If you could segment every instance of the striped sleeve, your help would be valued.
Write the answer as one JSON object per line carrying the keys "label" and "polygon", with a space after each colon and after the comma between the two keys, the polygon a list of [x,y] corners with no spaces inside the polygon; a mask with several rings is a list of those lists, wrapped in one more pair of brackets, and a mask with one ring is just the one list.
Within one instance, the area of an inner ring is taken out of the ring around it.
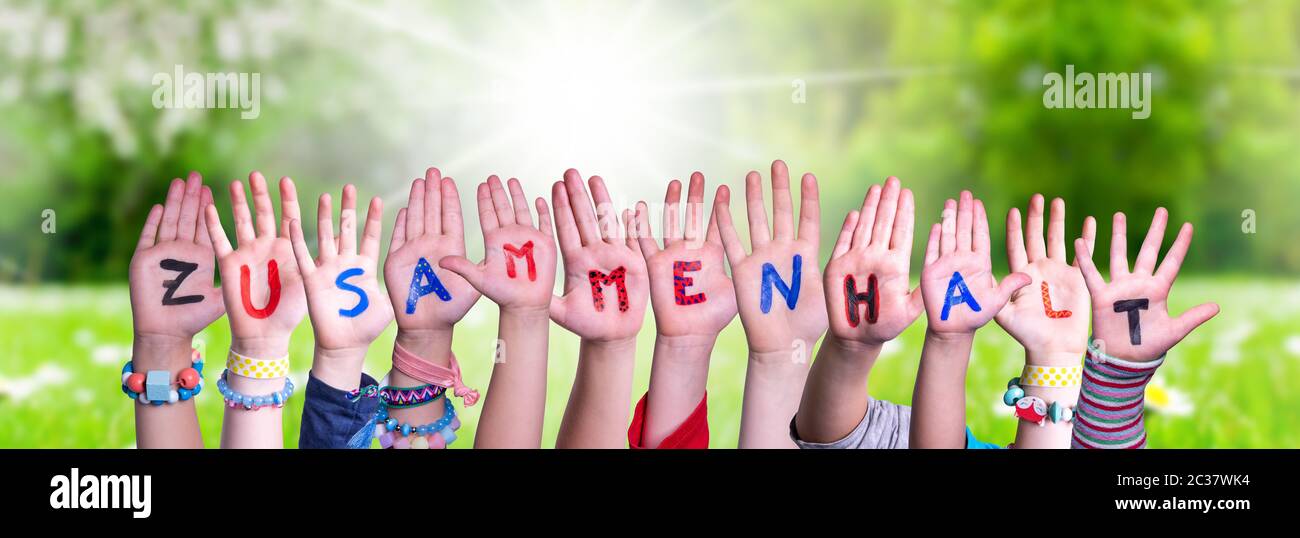
{"label": "striped sleeve", "polygon": [[1101,449],[1135,449],[1144,448],[1146,444],[1146,434],[1143,417],[1145,388],[1159,365],[1159,361],[1145,367],[1133,364],[1123,366],[1112,363],[1102,363],[1088,356],[1084,362],[1084,372],[1081,390],[1073,423],[1072,448]]}

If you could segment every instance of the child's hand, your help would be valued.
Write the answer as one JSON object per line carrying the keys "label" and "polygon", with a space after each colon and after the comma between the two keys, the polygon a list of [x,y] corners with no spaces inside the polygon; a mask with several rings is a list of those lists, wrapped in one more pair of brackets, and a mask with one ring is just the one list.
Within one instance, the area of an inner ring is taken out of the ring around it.
{"label": "child's hand", "polygon": [[204,208],[212,203],[212,195],[197,172],[192,172],[186,181],[172,180],[164,205],[154,205],[148,216],[130,264],[129,275],[133,321],[136,338],[161,338],[187,348],[193,336],[204,329],[225,312],[219,289],[214,286],[215,256],[207,227],[201,222]]}
{"label": "child's hand", "polygon": [[344,186],[338,237],[334,236],[330,194],[321,194],[318,206],[318,256],[313,262],[298,219],[291,222],[291,235],[293,250],[303,277],[317,349],[323,353],[345,355],[359,367],[369,346],[387,327],[393,319],[392,308],[383,299],[377,276],[377,263],[382,225],[382,201],[377,197],[371,199],[359,251],[356,238],[356,188],[350,184]]}
{"label": "child's hand", "polygon": [[464,316],[480,297],[480,293],[462,277],[449,270],[438,271],[440,260],[447,256],[465,256],[465,245],[462,215],[458,191],[452,178],[442,178],[438,169],[429,168],[424,179],[413,179],[407,206],[398,213],[384,269],[386,285],[399,330],[409,335],[420,334],[424,331],[447,331]]}
{"label": "child's hand", "polygon": [[1098,340],[1102,352],[1119,358],[1137,361],[1151,361],[1159,358],[1196,328],[1216,315],[1220,309],[1216,303],[1207,303],[1196,306],[1176,318],[1171,318],[1168,311],[1167,298],[1191,242],[1194,227],[1189,223],[1184,223],[1175,241],[1157,270],[1156,263],[1168,220],[1168,212],[1163,208],[1158,208],[1131,273],[1128,266],[1126,240],[1126,222],[1124,213],[1114,214],[1111,244],[1110,283],[1105,282],[1093,263],[1087,242],[1081,239],[1075,241],[1076,259],[1081,260],[1080,267],[1092,298],[1094,339]]}
{"label": "child's hand", "polygon": [[[663,230],[664,246],[662,251],[649,231],[648,206],[642,201],[637,208],[636,236],[650,275],[651,302],[654,312],[658,334],[665,337],[696,336],[715,338],[736,315],[737,309],[733,285],[724,268],[724,255],[715,212],[710,218],[705,232],[703,203],[705,180],[700,172],[691,175],[687,196],[685,229],[681,228],[679,213],[681,197],[681,183],[675,179],[669,184],[665,197]],[[723,196],[724,187],[720,187],[718,196]]]}
{"label": "child's hand", "polygon": [[846,218],[825,273],[825,286],[828,291],[827,305],[831,335],[843,342],[858,342],[869,345],[880,345],[895,338],[924,311],[920,288],[909,291],[909,272],[914,222],[914,199],[910,189],[901,189],[898,178],[889,177],[882,191],[879,185],[870,186],[861,210],[850,212]]}
{"label": "child's hand", "polygon": [[[997,314],[996,321],[1026,349],[1028,359],[1044,366],[1077,365],[1080,357],[1086,349],[1089,324],[1089,294],[1076,258],[1074,265],[1067,265],[1065,241],[1065,202],[1058,197],[1052,201],[1050,220],[1044,242],[1044,197],[1036,193],[1031,199],[1028,214],[1028,233],[1023,233],[1019,210],[1012,207],[1007,216],[1007,239],[1008,261],[1011,270],[1031,277],[1031,285],[1015,292],[1008,305]],[[1090,254],[1095,242],[1096,224],[1092,216],[1084,220],[1082,236]]]}
{"label": "child's hand", "polygon": [[994,317],[1008,301],[1012,293],[1030,283],[1030,277],[1023,273],[1012,273],[999,284],[991,271],[990,238],[987,216],[982,202],[972,198],[970,191],[962,191],[959,203],[949,199],[944,206],[942,225],[934,224],[931,228],[921,280],[921,288],[928,320],[928,332],[939,337],[970,336]]}
{"label": "child's hand", "polygon": [[[638,244],[634,237],[630,211],[624,211],[621,222],[626,236],[620,241],[618,220],[602,178],[594,176],[590,179],[591,193],[590,197],[577,171],[570,169],[565,172],[564,181],[555,183],[552,193],[556,227],[565,270],[564,296],[553,299],[550,305],[550,316],[558,324],[586,340],[599,341],[613,341],[633,338],[642,326],[645,306],[649,295],[647,272]],[[592,210],[593,198],[601,220]]]}
{"label": "child's hand", "polygon": [[746,193],[752,252],[747,256],[738,237],[729,212],[729,191],[721,188],[715,201],[714,211],[727,258],[731,267],[740,315],[751,353],[773,353],[799,351],[794,347],[801,346],[805,356],[827,328],[826,308],[819,268],[819,204],[816,178],[811,173],[802,176],[800,220],[796,238],[788,170],[784,162],[777,160],[772,163],[771,177],[774,205],[774,231],[768,228],[760,175],[752,170],[746,177]]}
{"label": "child's hand", "polygon": [[497,176],[490,176],[487,182],[479,184],[477,190],[478,209],[485,248],[484,260],[477,265],[462,256],[447,256],[440,261],[441,266],[458,274],[504,310],[536,311],[544,314],[548,312],[555,280],[556,253],[549,208],[542,198],[536,198],[539,226],[534,227],[529,207],[519,181],[513,178],[508,181],[509,196]]}
{"label": "child's hand", "polygon": [[294,184],[287,176],[280,181],[282,222],[278,236],[273,208],[265,178],[258,172],[252,172],[249,177],[257,216],[255,224],[247,204],[243,184],[238,181],[232,182],[230,188],[238,248],[233,249],[223,229],[215,205],[207,205],[206,222],[217,256],[223,283],[224,296],[231,325],[232,345],[239,353],[262,358],[273,358],[287,354],[289,337],[308,311],[301,277],[288,236],[288,222],[301,219]]}

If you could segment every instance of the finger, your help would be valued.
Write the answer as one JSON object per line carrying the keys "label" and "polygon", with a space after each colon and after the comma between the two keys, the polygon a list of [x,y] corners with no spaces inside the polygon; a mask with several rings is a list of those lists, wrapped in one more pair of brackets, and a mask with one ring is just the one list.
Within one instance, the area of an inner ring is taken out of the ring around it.
{"label": "finger", "polygon": [[463,242],[464,234],[464,225],[462,208],[458,188],[454,178],[445,177],[440,181],[441,203],[441,234],[459,239]]}
{"label": "finger", "polygon": [[662,220],[662,231],[664,247],[668,248],[680,242],[680,217],[678,211],[681,195],[681,182],[674,179],[669,184],[665,192]]}
{"label": "finger", "polygon": [[871,243],[874,222],[878,211],[883,189],[880,185],[872,185],[868,190],[865,196],[851,244],[851,248],[864,249]]}
{"label": "finger", "polygon": [[931,228],[929,236],[927,241],[926,252],[923,265],[927,266],[935,262],[940,257],[941,237],[941,225],[938,223],[934,223]]}
{"label": "finger", "polygon": [[[720,247],[722,246],[720,230],[719,231],[717,214],[715,209],[711,209],[710,212],[709,222],[705,240],[708,243],[712,243]],[[718,191],[715,191],[715,202],[717,195],[716,193],[721,191],[724,186],[720,186]]]}
{"label": "finger", "polygon": [[1123,212],[1118,212],[1113,215],[1112,236],[1110,248],[1110,275],[1112,282],[1116,277],[1128,274],[1129,270],[1128,268],[1126,238],[1126,218]]}
{"label": "finger", "polygon": [[997,291],[997,297],[995,306],[998,310],[1009,301],[1011,297],[1015,292],[1028,285],[1032,282],[1032,278],[1027,274],[1020,272],[1016,272],[1009,275],[998,284]]}
{"label": "finger", "polygon": [[556,182],[552,189],[553,214],[555,218],[554,222],[556,229],[558,242],[562,253],[569,257],[582,248],[581,232],[576,223],[568,198],[567,182]]}
{"label": "finger", "polygon": [[1047,256],[1044,238],[1044,197],[1040,194],[1034,194],[1031,198],[1027,218],[1027,226],[1025,236],[1027,259],[1031,264]]}
{"label": "finger", "polygon": [[820,245],[820,209],[819,190],[816,177],[810,173],[805,173],[801,179],[801,199],[800,220],[798,232],[799,239],[816,245]]}
{"label": "finger", "polygon": [[291,246],[296,259],[300,273],[305,277],[313,273],[316,267],[304,238],[301,226],[301,222],[297,220],[291,220],[287,226],[289,229]]}
{"label": "finger", "polygon": [[1165,281],[1171,283],[1176,279],[1191,243],[1194,229],[1191,223],[1184,223],[1181,228],[1174,242],[1157,270],[1156,276]]}
{"label": "finger", "polygon": [[689,245],[698,246],[705,231],[704,212],[704,202],[705,180],[703,174],[697,171],[692,174],[689,182],[685,214],[684,237]]}
{"label": "finger", "polygon": [[488,177],[487,184],[491,206],[495,214],[496,223],[500,226],[504,226],[514,224],[514,217],[513,208],[503,184],[497,176],[493,175]]}
{"label": "finger", "polygon": [[425,234],[424,213],[424,191],[425,187],[423,179],[417,178],[412,181],[408,199],[405,224],[406,230],[406,236],[409,241],[420,237]]}
{"label": "finger", "polygon": [[291,178],[285,176],[280,179],[279,187],[281,195],[281,226],[280,233],[281,237],[288,238],[287,222],[291,220],[297,220],[301,221],[301,211],[296,191],[296,187]]}
{"label": "finger", "polygon": [[914,195],[910,189],[903,189],[901,193],[889,247],[892,250],[898,250],[907,252],[910,258],[914,231],[915,211]]}
{"label": "finger", "polygon": [[901,187],[901,183],[896,177],[889,177],[886,181],[872,231],[872,238],[869,245],[883,250],[888,248],[896,214]]}
{"label": "finger", "polygon": [[591,195],[596,207],[596,213],[601,236],[604,241],[612,244],[617,241],[620,230],[618,216],[619,214],[614,205],[604,182],[600,176],[592,176],[589,181]]}
{"label": "finger", "polygon": [[169,186],[165,200],[160,229],[158,233],[158,241],[169,241],[177,238],[177,229],[186,189],[186,183],[179,179],[173,179]]}
{"label": "finger", "polygon": [[1075,241],[1075,249],[1076,263],[1078,264],[1090,292],[1095,293],[1104,288],[1105,282],[1093,262],[1092,253],[1084,239],[1080,238]]}
{"label": "finger", "polygon": [[769,242],[771,236],[767,221],[766,210],[764,203],[761,177],[756,171],[752,171],[747,174],[745,187],[747,214],[749,223],[750,233],[751,250],[755,250]]}
{"label": "finger", "polygon": [[389,251],[390,253],[399,249],[403,246],[406,240],[406,208],[399,208],[395,220],[393,233],[390,242]]}
{"label": "finger", "polygon": [[1065,224],[1066,212],[1065,203],[1062,198],[1058,197],[1052,200],[1050,210],[1050,217],[1047,235],[1047,245],[1048,257],[1064,264],[1067,259],[1065,241]]}
{"label": "finger", "polygon": [[487,182],[483,182],[478,185],[476,194],[478,211],[481,229],[485,233],[499,227],[498,216],[491,193],[491,189]]}
{"label": "finger", "polygon": [[439,169],[430,166],[426,171],[423,189],[424,223],[425,233],[438,235],[443,233],[442,222],[442,212],[444,201],[441,195],[442,177]]}
{"label": "finger", "polygon": [[179,218],[176,229],[176,239],[184,241],[194,241],[201,206],[202,178],[197,172],[190,172],[185,183],[184,196],[181,204]]}
{"label": "finger", "polygon": [[600,241],[601,234],[591,204],[590,197],[579,173],[572,168],[565,171],[563,183],[566,191],[566,209],[570,211],[572,220],[576,225],[581,245],[587,245]]}
{"label": "finger", "polygon": [[256,237],[252,216],[246,200],[244,187],[240,181],[236,180],[231,183],[230,192],[232,203],[232,210],[238,244],[243,245],[252,242]]}
{"label": "finger", "polygon": [[210,237],[212,241],[214,250],[217,256],[220,257],[230,254],[233,250],[229,241],[222,227],[215,205],[209,204],[205,209],[205,222]]}
{"label": "finger", "polygon": [[356,203],[356,187],[351,184],[346,184],[343,190],[338,239],[338,254],[345,256],[355,255],[357,242],[356,233],[356,222],[357,218]]}
{"label": "finger", "polygon": [[858,222],[860,213],[856,210],[852,210],[846,216],[836,242],[833,248],[831,259],[836,259],[843,255],[848,251],[852,244],[853,232]]}
{"label": "finger", "polygon": [[249,180],[253,197],[254,209],[256,217],[255,228],[258,237],[274,237],[276,233],[276,225],[273,205],[265,178],[260,172],[255,171],[250,173]]}
{"label": "finger", "polygon": [[465,257],[458,255],[449,255],[442,258],[439,262],[439,266],[452,272],[462,277],[476,289],[482,290],[486,277],[483,266],[474,263]]}
{"label": "finger", "polygon": [[139,238],[136,249],[138,251],[153,247],[157,237],[159,225],[161,221],[164,210],[163,206],[155,203],[151,208],[148,214]]}
{"label": "finger", "polygon": [[323,261],[332,260],[338,253],[338,243],[334,236],[332,216],[332,199],[328,193],[323,193],[319,196],[317,213],[318,223],[317,230],[318,234],[318,256]]}
{"label": "finger", "polygon": [[939,250],[942,255],[957,250],[957,243],[956,239],[957,229],[956,223],[957,219],[957,202],[952,199],[947,199],[945,203],[942,215],[941,230]]}
{"label": "finger", "polygon": [[971,251],[972,245],[974,222],[974,202],[973,195],[968,191],[962,191],[959,197],[957,208],[956,231],[956,243],[958,251]]}
{"label": "finger", "polygon": [[360,254],[371,260],[378,260],[382,229],[383,204],[381,197],[373,197],[370,202],[367,213],[367,217],[360,246]]}
{"label": "finger", "polygon": [[1164,207],[1158,207],[1155,212],[1152,222],[1135,262],[1132,272],[1149,276],[1155,269],[1157,260],[1161,249],[1168,220],[1168,212]]}
{"label": "finger", "polygon": [[648,206],[643,200],[636,205],[636,238],[640,246],[640,250],[644,256],[648,257],[660,251],[659,246],[648,231],[650,227],[648,215]]}
{"label": "finger", "polygon": [[625,209],[622,215],[622,222],[624,230],[624,239],[625,245],[636,253],[641,257],[642,253],[636,237],[636,222],[633,216],[633,211]]}
{"label": "finger", "polygon": [[1179,342],[1198,327],[1212,318],[1219,312],[1220,308],[1216,303],[1205,303],[1192,308],[1173,320],[1174,324],[1173,330]]}
{"label": "finger", "polygon": [[794,233],[792,196],[787,165],[782,160],[774,160],[771,166],[771,178],[773,202],[773,218],[774,238],[780,240],[789,240],[794,237]]}
{"label": "finger", "polygon": [[[1089,257],[1091,258],[1095,248],[1096,234],[1096,219],[1091,216],[1085,217],[1082,233],[1082,239],[1084,239]],[[1077,255],[1073,264],[1076,268],[1079,266]]]}
{"label": "finger", "polygon": [[538,213],[538,226],[539,230],[549,237],[554,239],[553,227],[549,208],[546,202],[542,197],[538,197],[535,201],[536,209]]}
{"label": "finger", "polygon": [[201,190],[201,194],[199,214],[199,220],[197,227],[195,242],[200,245],[208,248],[212,248],[212,241],[205,221],[206,217],[204,208],[214,203],[213,195],[211,189],[204,185]]}
{"label": "finger", "polygon": [[1025,247],[1020,213],[1018,209],[1013,207],[1008,212],[1006,226],[1006,240],[1009,268],[1013,271],[1021,271],[1028,263],[1027,253]]}
{"label": "finger", "polygon": [[716,219],[722,244],[729,263],[733,268],[745,259],[745,253],[732,221],[729,209],[729,188],[725,185],[721,185],[716,193],[713,209],[713,214]]}
{"label": "finger", "polygon": [[507,183],[514,211],[515,223],[532,228],[533,224],[526,197],[522,189],[521,184],[517,178],[511,178]]}
{"label": "finger", "polygon": [[974,228],[972,240],[972,248],[974,252],[985,254],[990,253],[991,249],[990,229],[985,207],[982,200],[976,199],[974,202]]}

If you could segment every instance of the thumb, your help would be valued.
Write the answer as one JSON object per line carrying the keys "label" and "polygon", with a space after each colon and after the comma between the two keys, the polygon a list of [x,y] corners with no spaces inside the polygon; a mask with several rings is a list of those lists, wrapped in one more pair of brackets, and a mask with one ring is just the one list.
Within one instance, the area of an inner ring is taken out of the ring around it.
{"label": "thumb", "polygon": [[566,317],[568,307],[564,297],[554,296],[553,297],[549,305],[549,315],[551,320],[564,327],[564,321]]}
{"label": "thumb", "polygon": [[1032,282],[1032,278],[1026,273],[1017,272],[1011,274],[1004,278],[997,288],[998,300],[997,308],[1001,310],[1003,305],[1007,303],[1015,292],[1028,285]]}
{"label": "thumb", "polygon": [[485,278],[483,267],[472,262],[464,256],[454,255],[449,255],[442,258],[439,262],[439,266],[455,273],[463,278],[475,288],[481,292],[483,283]]}
{"label": "thumb", "polygon": [[915,321],[925,310],[923,295],[919,283],[916,288],[909,293],[908,300],[908,309],[907,316],[909,320],[909,324]]}
{"label": "thumb", "polygon": [[1216,303],[1205,303],[1192,308],[1179,316],[1173,319],[1174,328],[1174,332],[1179,342],[1183,339],[1199,326],[1217,315],[1220,309]]}

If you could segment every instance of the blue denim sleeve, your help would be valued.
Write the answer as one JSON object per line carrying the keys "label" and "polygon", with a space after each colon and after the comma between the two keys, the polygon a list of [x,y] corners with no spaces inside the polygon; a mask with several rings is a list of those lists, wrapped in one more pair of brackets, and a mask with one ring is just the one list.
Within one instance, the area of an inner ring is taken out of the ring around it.
{"label": "blue denim sleeve", "polygon": [[[345,449],[349,439],[372,417],[378,406],[378,399],[371,397],[361,397],[355,401],[349,400],[350,392],[334,388],[309,374],[300,429],[299,448],[312,449]],[[377,384],[373,378],[363,373],[361,374],[360,387]]]}

